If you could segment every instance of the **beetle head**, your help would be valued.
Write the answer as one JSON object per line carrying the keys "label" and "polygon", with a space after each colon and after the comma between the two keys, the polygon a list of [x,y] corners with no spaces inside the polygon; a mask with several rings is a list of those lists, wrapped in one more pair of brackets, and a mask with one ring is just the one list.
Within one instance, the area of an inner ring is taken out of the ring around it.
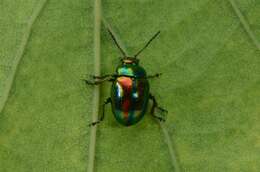
{"label": "beetle head", "polygon": [[139,59],[138,59],[134,57],[123,57],[125,58],[121,58],[122,65],[123,64],[138,64],[139,63]]}

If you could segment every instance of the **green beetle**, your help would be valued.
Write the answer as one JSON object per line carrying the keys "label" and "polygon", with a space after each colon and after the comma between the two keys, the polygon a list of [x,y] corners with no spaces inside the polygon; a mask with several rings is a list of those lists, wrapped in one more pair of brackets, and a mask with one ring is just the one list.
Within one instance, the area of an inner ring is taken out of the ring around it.
{"label": "green beetle", "polygon": [[119,45],[115,37],[112,32],[108,28],[108,31],[116,45],[124,56],[121,59],[121,63],[116,70],[116,74],[100,76],[92,76],[92,80],[84,80],[87,84],[91,85],[95,85],[100,84],[105,81],[112,81],[111,96],[104,102],[102,115],[98,121],[94,121],[89,125],[93,125],[97,124],[103,120],[105,115],[104,112],[106,104],[111,103],[114,116],[119,123],[125,126],[129,126],[135,124],[142,119],[147,110],[148,102],[150,98],[153,102],[151,110],[151,115],[161,121],[166,121],[163,117],[156,116],[154,112],[156,107],[157,108],[164,113],[168,113],[164,108],[159,107],[155,98],[150,92],[148,79],[158,77],[161,75],[159,73],[152,75],[147,75],[145,69],[139,65],[139,60],[137,57],[152,41],[155,38],[159,35],[160,31],[159,31],[146,43],[144,47],[140,50],[132,57],[128,57],[121,47]]}

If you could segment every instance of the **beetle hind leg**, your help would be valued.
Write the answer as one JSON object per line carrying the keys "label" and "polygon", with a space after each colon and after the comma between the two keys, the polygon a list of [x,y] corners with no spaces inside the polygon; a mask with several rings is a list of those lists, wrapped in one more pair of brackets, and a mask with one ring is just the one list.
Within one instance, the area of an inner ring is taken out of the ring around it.
{"label": "beetle hind leg", "polygon": [[[151,110],[151,114],[152,116],[160,121],[163,121],[163,123],[166,119],[165,114],[169,113],[168,112],[167,110],[162,108],[163,107],[159,107],[157,102],[155,98],[151,93],[149,96],[149,97],[153,102]],[[161,111],[164,116],[159,116],[155,115],[155,109],[157,109]]]}
{"label": "beetle hind leg", "polygon": [[102,114],[99,120],[91,123],[90,122],[89,126],[93,126],[103,121],[105,114],[105,106],[109,103],[111,103],[111,98],[109,98],[111,97],[107,98],[105,102],[103,103],[102,108]]}

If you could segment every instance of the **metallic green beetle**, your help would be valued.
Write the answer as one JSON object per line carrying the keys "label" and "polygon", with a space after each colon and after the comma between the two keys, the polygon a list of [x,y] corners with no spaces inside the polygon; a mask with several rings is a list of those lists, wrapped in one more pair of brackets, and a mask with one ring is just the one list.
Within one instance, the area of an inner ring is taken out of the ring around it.
{"label": "metallic green beetle", "polygon": [[144,47],[140,50],[132,57],[128,57],[121,47],[119,45],[115,37],[112,32],[108,28],[108,31],[116,45],[124,56],[121,59],[121,65],[118,66],[116,70],[116,74],[100,76],[92,76],[92,80],[84,80],[86,84],[95,85],[100,84],[105,81],[112,81],[111,93],[111,97],[106,100],[103,105],[103,110],[102,115],[99,120],[91,123],[90,125],[94,125],[100,122],[104,119],[104,112],[106,104],[111,103],[113,113],[117,121],[121,124],[125,126],[129,126],[134,124],[141,120],[146,112],[148,104],[148,100],[151,99],[153,103],[151,110],[151,115],[161,121],[166,120],[162,117],[156,116],[154,113],[156,108],[164,113],[168,113],[164,108],[159,107],[155,98],[149,91],[149,84],[148,79],[151,78],[158,77],[161,75],[159,73],[154,75],[147,75],[145,69],[139,65],[139,60],[137,57],[152,41],[155,38],[159,35],[160,31],[159,31],[146,43]]}

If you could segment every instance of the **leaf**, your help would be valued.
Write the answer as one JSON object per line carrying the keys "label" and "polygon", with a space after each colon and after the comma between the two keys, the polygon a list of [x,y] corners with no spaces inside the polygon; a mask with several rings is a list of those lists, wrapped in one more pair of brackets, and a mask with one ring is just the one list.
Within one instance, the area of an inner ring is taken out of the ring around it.
{"label": "leaf", "polygon": [[[85,86],[80,79],[87,73],[91,73],[92,69],[92,59],[93,55],[92,48],[92,6],[84,1],[77,0],[60,2],[56,1],[48,1],[45,7],[33,26],[32,32],[23,57],[17,70],[15,80],[5,108],[0,117],[0,160],[1,164],[0,171],[82,171],[86,168],[88,139],[89,128],[87,125],[90,120],[91,106],[91,95],[92,89]],[[1,23],[1,28],[4,28],[4,37],[1,36],[1,42],[6,44],[1,44],[1,52],[4,51],[4,56],[1,55],[1,65],[8,65],[8,60],[12,61],[12,58],[18,48],[22,38],[26,24],[39,1],[28,0],[24,1],[15,0],[11,2],[7,1],[1,1],[1,17],[5,22]],[[2,74],[1,83],[8,77],[8,71]]]}
{"label": "leaf", "polygon": [[[132,55],[137,52],[156,31],[161,30],[161,35],[140,56],[141,63],[150,75],[159,72],[164,73],[160,79],[151,80],[151,90],[161,106],[169,111],[165,125],[169,132],[178,161],[183,171],[195,172],[222,171],[260,171],[259,154],[260,141],[259,136],[260,58],[259,51],[241,23],[229,1],[214,1],[206,0],[190,1],[186,0],[142,1],[133,0],[129,1],[103,1],[103,14]],[[0,153],[1,171],[85,171],[87,166],[89,131],[88,123],[91,119],[93,88],[87,87],[80,80],[84,75],[93,73],[93,1],[74,0],[58,2],[48,1],[41,14],[33,25],[32,32],[23,57],[17,69],[15,79],[6,106],[0,116]],[[96,161],[96,171],[108,172],[127,171],[160,171],[164,172],[173,171],[170,155],[161,129],[148,112],[143,121],[132,127],[124,127],[116,122],[108,105],[104,122],[98,126]],[[20,44],[26,24],[39,1],[27,0],[1,0],[0,5],[0,30],[1,34],[0,59],[0,96],[3,90],[5,81],[9,76],[9,67]],[[113,73],[120,53],[103,27],[101,44],[102,52],[102,74]],[[260,36],[259,27],[259,1],[236,1],[236,3],[258,41]],[[110,83],[101,86],[102,101],[110,95]]]}

